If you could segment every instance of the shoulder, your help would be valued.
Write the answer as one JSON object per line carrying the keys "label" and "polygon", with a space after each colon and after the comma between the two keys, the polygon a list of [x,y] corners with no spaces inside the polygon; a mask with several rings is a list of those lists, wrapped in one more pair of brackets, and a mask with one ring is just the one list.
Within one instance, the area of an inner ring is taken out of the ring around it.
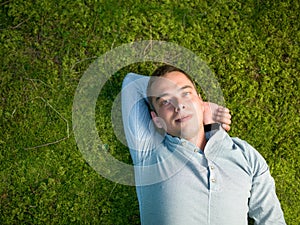
{"label": "shoulder", "polygon": [[234,144],[233,148],[237,148],[235,149],[241,151],[246,160],[252,171],[253,175],[258,175],[261,173],[263,173],[268,170],[268,166],[266,161],[262,155],[251,145],[246,141],[236,137],[233,137],[231,138]]}

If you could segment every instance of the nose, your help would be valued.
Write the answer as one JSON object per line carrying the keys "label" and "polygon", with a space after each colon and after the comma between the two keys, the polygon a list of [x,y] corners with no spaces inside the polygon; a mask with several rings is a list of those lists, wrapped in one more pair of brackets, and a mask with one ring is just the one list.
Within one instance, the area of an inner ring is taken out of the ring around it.
{"label": "nose", "polygon": [[185,105],[182,103],[176,103],[178,104],[174,106],[175,110],[175,112],[179,112],[180,111],[183,109],[185,109]]}

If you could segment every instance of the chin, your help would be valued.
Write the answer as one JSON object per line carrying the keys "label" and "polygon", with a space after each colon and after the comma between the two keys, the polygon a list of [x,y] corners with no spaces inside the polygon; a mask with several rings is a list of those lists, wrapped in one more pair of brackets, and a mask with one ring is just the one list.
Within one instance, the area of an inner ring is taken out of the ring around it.
{"label": "chin", "polygon": [[180,137],[185,139],[188,140],[194,137],[196,136],[188,132],[184,133],[186,132],[182,132],[180,135]]}
{"label": "chin", "polygon": [[182,130],[180,134],[180,138],[181,137],[188,140],[200,135],[199,132],[198,128],[197,130],[193,130],[189,129],[188,130],[184,131],[186,130]]}

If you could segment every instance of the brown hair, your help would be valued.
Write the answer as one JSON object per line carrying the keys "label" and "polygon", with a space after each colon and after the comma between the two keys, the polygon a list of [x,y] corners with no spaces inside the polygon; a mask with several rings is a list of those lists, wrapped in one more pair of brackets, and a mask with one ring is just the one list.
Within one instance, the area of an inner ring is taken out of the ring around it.
{"label": "brown hair", "polygon": [[164,65],[159,67],[152,73],[149,81],[147,87],[147,94],[149,105],[150,111],[155,111],[152,101],[152,97],[150,94],[150,90],[152,85],[157,78],[158,77],[162,77],[168,73],[177,71],[182,73],[191,81],[195,88],[195,84],[191,77],[186,73],[182,70],[178,68],[171,65],[166,64]]}

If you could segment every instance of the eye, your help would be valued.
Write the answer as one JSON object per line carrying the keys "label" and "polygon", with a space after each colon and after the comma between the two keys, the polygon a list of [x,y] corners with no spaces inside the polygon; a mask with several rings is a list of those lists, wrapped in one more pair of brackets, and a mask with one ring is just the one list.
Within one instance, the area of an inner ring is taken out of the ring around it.
{"label": "eye", "polygon": [[183,92],[183,96],[188,96],[192,93],[189,91],[185,91],[187,92]]}
{"label": "eye", "polygon": [[168,99],[164,99],[166,100],[162,100],[160,103],[160,105],[165,106],[167,106],[172,102]]}

